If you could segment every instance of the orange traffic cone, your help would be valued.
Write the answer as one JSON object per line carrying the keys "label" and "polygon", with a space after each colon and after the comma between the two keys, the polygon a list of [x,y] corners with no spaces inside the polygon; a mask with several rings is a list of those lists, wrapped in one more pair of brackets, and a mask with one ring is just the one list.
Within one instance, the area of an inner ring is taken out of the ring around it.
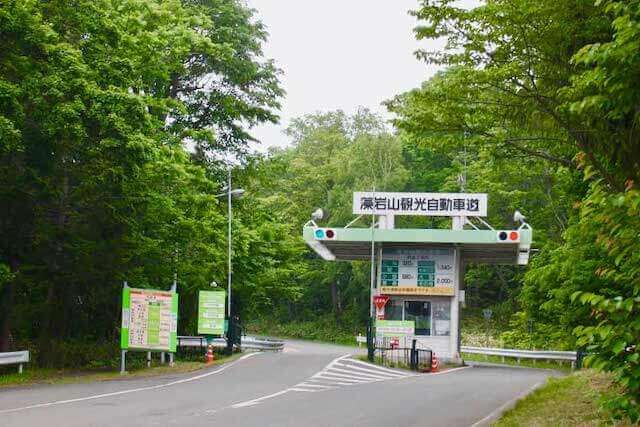
{"label": "orange traffic cone", "polygon": [[432,356],[431,368],[431,372],[438,372],[439,364],[439,362],[435,353],[433,353]]}
{"label": "orange traffic cone", "polygon": [[214,361],[214,356],[213,349],[212,345],[209,345],[208,348],[206,356],[206,363],[210,363]]}

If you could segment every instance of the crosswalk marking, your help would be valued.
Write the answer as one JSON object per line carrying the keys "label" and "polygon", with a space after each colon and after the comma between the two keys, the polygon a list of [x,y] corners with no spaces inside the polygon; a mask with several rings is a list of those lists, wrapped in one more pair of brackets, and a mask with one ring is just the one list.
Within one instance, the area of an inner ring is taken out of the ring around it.
{"label": "crosswalk marking", "polygon": [[[395,378],[397,377],[385,376],[375,375],[367,373],[363,373],[357,372],[357,374],[361,377],[371,379],[388,379]],[[342,372],[349,373],[355,373],[353,370],[337,368],[332,368],[332,371]]]}
{"label": "crosswalk marking", "polygon": [[[342,378],[359,380],[364,381],[362,377],[355,376],[338,373],[331,372],[330,376],[331,375],[335,377],[339,377]],[[318,374],[317,378],[325,375],[327,374],[322,373],[324,374]]]}
{"label": "crosswalk marking", "polygon": [[314,384],[310,384],[306,382],[298,385],[303,385],[306,387],[311,387],[323,389],[330,389],[333,387],[322,385]]}
{"label": "crosswalk marking", "polygon": [[319,372],[315,374],[305,381],[298,384],[289,389],[289,391],[296,392],[320,392],[336,388],[404,378],[415,376],[415,374],[400,371],[382,367],[351,358],[347,355],[339,358],[333,361]]}
{"label": "crosswalk marking", "polygon": [[331,381],[335,380],[336,381],[340,381],[350,383],[366,383],[370,381],[360,379],[346,378],[337,376],[334,374],[324,374],[318,378],[322,379],[326,379]]}
{"label": "crosswalk marking", "polygon": [[[375,366],[376,370],[383,372],[386,372],[395,375],[399,375],[399,372],[388,368],[379,366]],[[354,363],[358,365],[363,365],[369,368],[371,368],[373,365],[370,363],[355,359],[349,359],[348,358],[349,362]],[[336,364],[340,363],[339,360]]]}
{"label": "crosswalk marking", "polygon": [[[349,369],[361,372],[365,372],[361,375],[373,374],[372,376],[394,377],[404,377],[404,375],[402,374],[392,374],[384,372],[382,372],[370,369],[360,368],[362,367],[351,366],[341,363],[336,363],[337,366],[349,367]],[[332,368],[335,369],[340,369],[338,368]]]}

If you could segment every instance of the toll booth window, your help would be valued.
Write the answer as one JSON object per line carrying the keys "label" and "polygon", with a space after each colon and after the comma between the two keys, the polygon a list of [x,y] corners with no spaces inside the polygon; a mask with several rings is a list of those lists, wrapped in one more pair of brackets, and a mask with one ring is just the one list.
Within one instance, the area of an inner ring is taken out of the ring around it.
{"label": "toll booth window", "polygon": [[450,302],[448,301],[433,302],[433,335],[438,336],[450,336]]}
{"label": "toll booth window", "polygon": [[403,320],[403,308],[402,301],[397,301],[391,300],[386,304],[385,311],[385,320]]}
{"label": "toll booth window", "polygon": [[431,335],[431,303],[423,301],[405,301],[404,306],[404,320],[415,320],[415,335]]}

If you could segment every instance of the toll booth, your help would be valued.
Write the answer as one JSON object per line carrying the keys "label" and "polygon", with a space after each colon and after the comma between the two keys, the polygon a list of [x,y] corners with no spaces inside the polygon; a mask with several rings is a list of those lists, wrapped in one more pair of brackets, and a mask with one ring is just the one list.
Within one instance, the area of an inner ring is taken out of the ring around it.
{"label": "toll booth", "polygon": [[[459,310],[465,294],[464,276],[465,266],[472,263],[527,265],[532,239],[532,229],[517,210],[513,219],[520,224],[517,228],[495,229],[483,219],[487,211],[487,195],[460,193],[354,193],[353,212],[357,217],[345,227],[319,227],[313,219],[303,227],[303,239],[325,261],[371,261],[374,274],[371,296],[379,306],[376,313],[376,335],[400,335],[411,340],[416,339],[419,346],[433,350],[440,359],[456,362],[460,361],[460,321]],[[396,215],[451,216],[451,229],[397,229],[394,225]]]}

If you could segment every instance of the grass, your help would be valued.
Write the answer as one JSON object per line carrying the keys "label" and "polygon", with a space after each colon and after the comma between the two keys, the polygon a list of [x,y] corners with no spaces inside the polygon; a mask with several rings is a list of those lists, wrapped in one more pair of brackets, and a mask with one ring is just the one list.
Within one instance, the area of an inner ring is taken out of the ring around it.
{"label": "grass", "polygon": [[626,422],[613,420],[610,415],[600,409],[598,403],[601,397],[611,393],[615,393],[616,389],[609,376],[589,370],[585,370],[560,378],[550,378],[547,383],[520,401],[510,410],[505,413],[493,426],[499,427],[542,426],[617,426],[621,427],[634,425]]}
{"label": "grass", "polygon": [[14,373],[0,374],[0,388],[38,384],[55,384],[86,383],[100,381],[108,381],[159,376],[169,374],[188,373],[237,359],[241,354],[237,353],[231,356],[222,356],[217,354],[214,363],[208,364],[201,361],[176,361],[173,367],[158,364],[148,368],[137,367],[129,370],[126,375],[120,375],[119,370],[107,369],[78,369],[68,370],[48,369],[25,366],[23,374]]}
{"label": "grass", "polygon": [[503,361],[501,356],[487,356],[476,354],[462,353],[462,356],[465,361],[469,361],[486,362],[512,366],[517,366],[544,369],[551,369],[566,372],[571,372],[571,366],[570,362],[562,362],[546,361],[542,360],[538,361],[531,359],[522,359],[519,364],[516,358],[505,357]]}

